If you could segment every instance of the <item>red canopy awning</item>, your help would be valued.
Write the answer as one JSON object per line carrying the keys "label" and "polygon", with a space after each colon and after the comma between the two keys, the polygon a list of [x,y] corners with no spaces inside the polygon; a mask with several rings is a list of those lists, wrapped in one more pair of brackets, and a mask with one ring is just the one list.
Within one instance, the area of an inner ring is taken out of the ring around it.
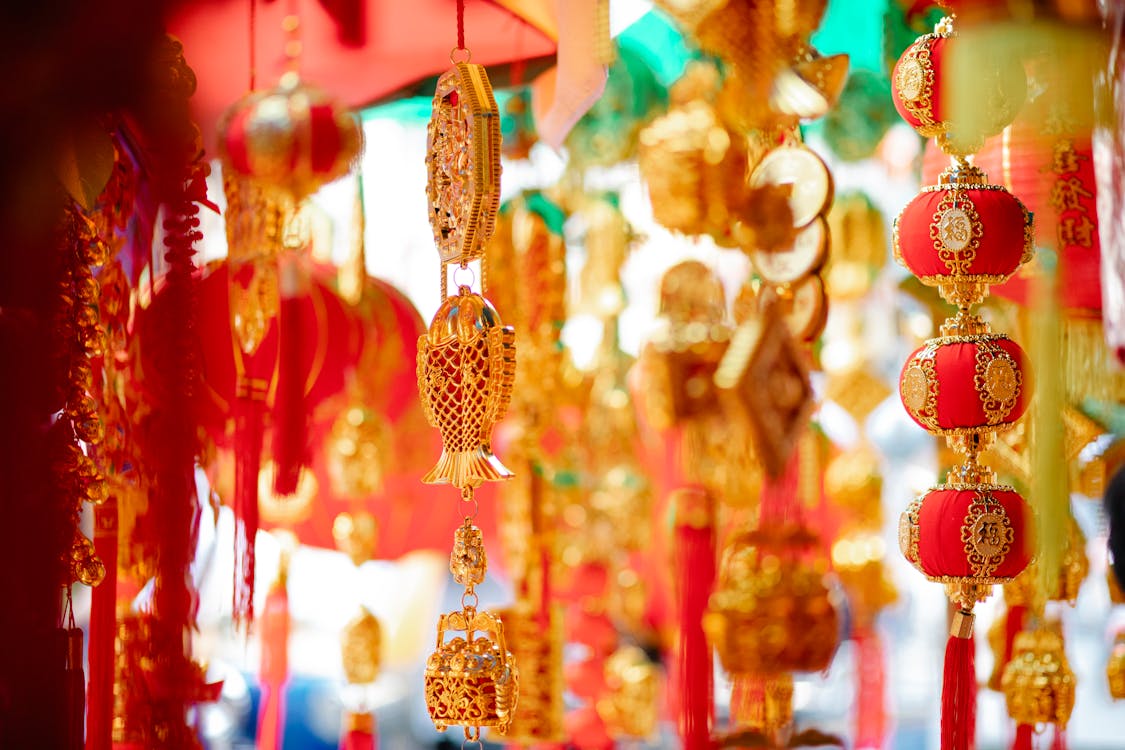
{"label": "red canopy awning", "polygon": [[[300,21],[299,35],[303,49],[299,62],[302,78],[333,93],[350,106],[360,107],[388,97],[418,80],[438,74],[450,67],[449,53],[456,45],[456,0],[199,0],[176,7],[168,20],[168,30],[183,42],[187,60],[197,74],[198,88],[192,100],[194,118],[202,128],[205,148],[212,150],[216,125],[224,110],[250,90],[250,4],[255,1],[256,87],[269,88],[287,68],[284,48],[288,38],[281,21],[295,9]],[[465,37],[474,62],[492,66],[554,54],[556,44],[546,34],[490,0],[466,0]]]}

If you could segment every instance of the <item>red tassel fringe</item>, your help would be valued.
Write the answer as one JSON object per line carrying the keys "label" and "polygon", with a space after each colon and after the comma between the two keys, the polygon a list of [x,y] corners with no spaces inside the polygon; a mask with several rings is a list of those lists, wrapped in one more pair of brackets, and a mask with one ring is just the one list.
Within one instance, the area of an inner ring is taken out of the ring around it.
{"label": "red tassel fringe", "polygon": [[680,730],[684,750],[703,750],[710,747],[713,701],[713,671],[711,651],[702,628],[702,618],[712,590],[715,576],[715,541],[710,515],[710,499],[701,488],[686,488],[678,491],[676,499],[677,520],[676,533],[678,552],[677,574],[679,601],[679,623],[678,684],[680,695]]}
{"label": "red tassel fringe", "polygon": [[1014,741],[1011,746],[1012,750],[1033,750],[1033,745],[1034,727],[1026,724],[1017,724]]}
{"label": "red tassel fringe", "polygon": [[253,601],[255,578],[255,541],[259,523],[258,481],[263,440],[264,393],[247,388],[245,395],[241,394],[236,403],[235,446],[235,487],[234,510],[236,528],[235,532],[233,598],[232,617],[236,627],[242,626],[248,629],[254,618]]}
{"label": "red tassel fringe", "polygon": [[287,593],[284,582],[278,581],[271,589],[267,598],[261,626],[262,648],[259,675],[262,686],[262,700],[260,709],[257,747],[261,750],[281,750],[283,744],[285,705],[285,691],[288,678],[288,645],[290,629],[290,617]]}
{"label": "red tassel fringe", "polygon": [[886,689],[884,648],[877,631],[873,629],[856,630],[853,638],[857,651],[857,703],[855,741],[856,750],[880,749],[884,747],[887,729],[885,703]]}
{"label": "red tassel fringe", "polygon": [[283,264],[280,269],[281,283],[278,323],[278,369],[273,451],[277,468],[274,491],[280,495],[291,495],[296,491],[301,467],[305,460],[307,431],[307,417],[305,413],[304,392],[305,384],[301,358],[303,346],[297,282],[292,276],[298,272],[293,264]]}
{"label": "red tassel fringe", "polygon": [[945,658],[941,721],[941,750],[973,750],[975,745],[976,699],[975,643],[971,632],[964,639],[952,634],[948,640]]}
{"label": "red tassel fringe", "polygon": [[345,714],[345,726],[341,736],[340,750],[378,750],[376,723],[374,715],[369,713],[356,714],[350,712]]}

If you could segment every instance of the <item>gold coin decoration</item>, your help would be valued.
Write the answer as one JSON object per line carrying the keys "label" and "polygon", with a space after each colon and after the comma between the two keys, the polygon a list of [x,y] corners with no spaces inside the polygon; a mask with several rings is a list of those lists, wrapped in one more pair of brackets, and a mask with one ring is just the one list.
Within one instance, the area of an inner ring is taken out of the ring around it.
{"label": "gold coin decoration", "polygon": [[803,146],[781,146],[767,153],[751,173],[750,182],[751,187],[759,188],[769,185],[789,186],[791,190],[788,202],[793,214],[793,222],[796,227],[804,227],[827,209],[832,200],[833,186],[830,172],[824,162],[811,150]]}
{"label": "gold coin decoration", "polygon": [[809,225],[798,232],[791,247],[770,252],[756,249],[751,252],[750,256],[756,270],[763,279],[774,284],[785,284],[795,282],[819,270],[825,263],[828,253],[828,235],[827,226],[824,219],[818,216]]}

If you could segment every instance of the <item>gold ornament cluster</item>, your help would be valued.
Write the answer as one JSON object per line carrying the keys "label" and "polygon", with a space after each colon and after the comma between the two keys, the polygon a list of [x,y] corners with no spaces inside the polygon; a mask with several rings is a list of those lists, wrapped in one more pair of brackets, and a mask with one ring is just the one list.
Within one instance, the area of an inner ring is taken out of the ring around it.
{"label": "gold ornament cluster", "polygon": [[[466,62],[458,62],[438,80],[428,132],[427,157],[429,214],[441,265],[441,304],[427,332],[418,341],[418,388],[425,416],[440,432],[444,448],[437,464],[421,480],[427,483],[450,484],[459,489],[467,510],[463,524],[457,531],[449,565],[455,581],[465,587],[461,610],[440,615],[435,652],[428,659],[424,674],[426,707],[439,731],[451,725],[463,725],[466,741],[480,741],[481,727],[493,727],[504,734],[511,725],[519,695],[519,670],[508,648],[502,620],[494,613],[479,610],[475,589],[484,579],[488,564],[480,530],[472,523],[476,512],[475,489],[484,482],[510,479],[513,475],[491,451],[491,428],[504,416],[511,400],[516,368],[514,328],[504,325],[492,304],[467,283],[458,283],[455,295],[447,295],[449,264],[456,264],[458,273],[468,274],[470,261],[478,260],[494,230],[499,200],[500,154],[499,114],[485,68]],[[482,268],[480,290],[486,289]]]}

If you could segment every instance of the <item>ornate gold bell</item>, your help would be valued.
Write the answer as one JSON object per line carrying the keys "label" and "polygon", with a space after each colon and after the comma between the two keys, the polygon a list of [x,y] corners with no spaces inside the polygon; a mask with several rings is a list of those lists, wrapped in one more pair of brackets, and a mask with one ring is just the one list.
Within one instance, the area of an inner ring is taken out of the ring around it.
{"label": "ornate gold bell", "polygon": [[[480,735],[471,735],[471,728],[494,727],[501,733],[506,733],[516,708],[519,689],[519,675],[514,659],[506,648],[502,622],[492,613],[466,610],[440,615],[436,650],[428,659],[424,674],[425,697],[428,710],[436,728],[442,732],[449,724],[466,726],[466,735],[473,739]],[[446,642],[446,631],[463,631],[465,635]]]}
{"label": "ornate gold bell", "polygon": [[807,558],[815,538],[805,529],[793,529],[768,533],[753,532],[736,535],[725,551],[718,586],[712,597],[703,624],[707,636],[718,652],[723,667],[732,675],[816,671],[826,669],[834,654],[838,640],[838,612],[825,581],[825,565]]}
{"label": "ornate gold bell", "polygon": [[1062,636],[1057,622],[1022,632],[1016,636],[1011,660],[1003,673],[1001,683],[1010,716],[1019,724],[1037,725],[1043,723],[1056,723],[1061,730],[1069,720],[1075,702],[1075,678],[1066,658]]}

